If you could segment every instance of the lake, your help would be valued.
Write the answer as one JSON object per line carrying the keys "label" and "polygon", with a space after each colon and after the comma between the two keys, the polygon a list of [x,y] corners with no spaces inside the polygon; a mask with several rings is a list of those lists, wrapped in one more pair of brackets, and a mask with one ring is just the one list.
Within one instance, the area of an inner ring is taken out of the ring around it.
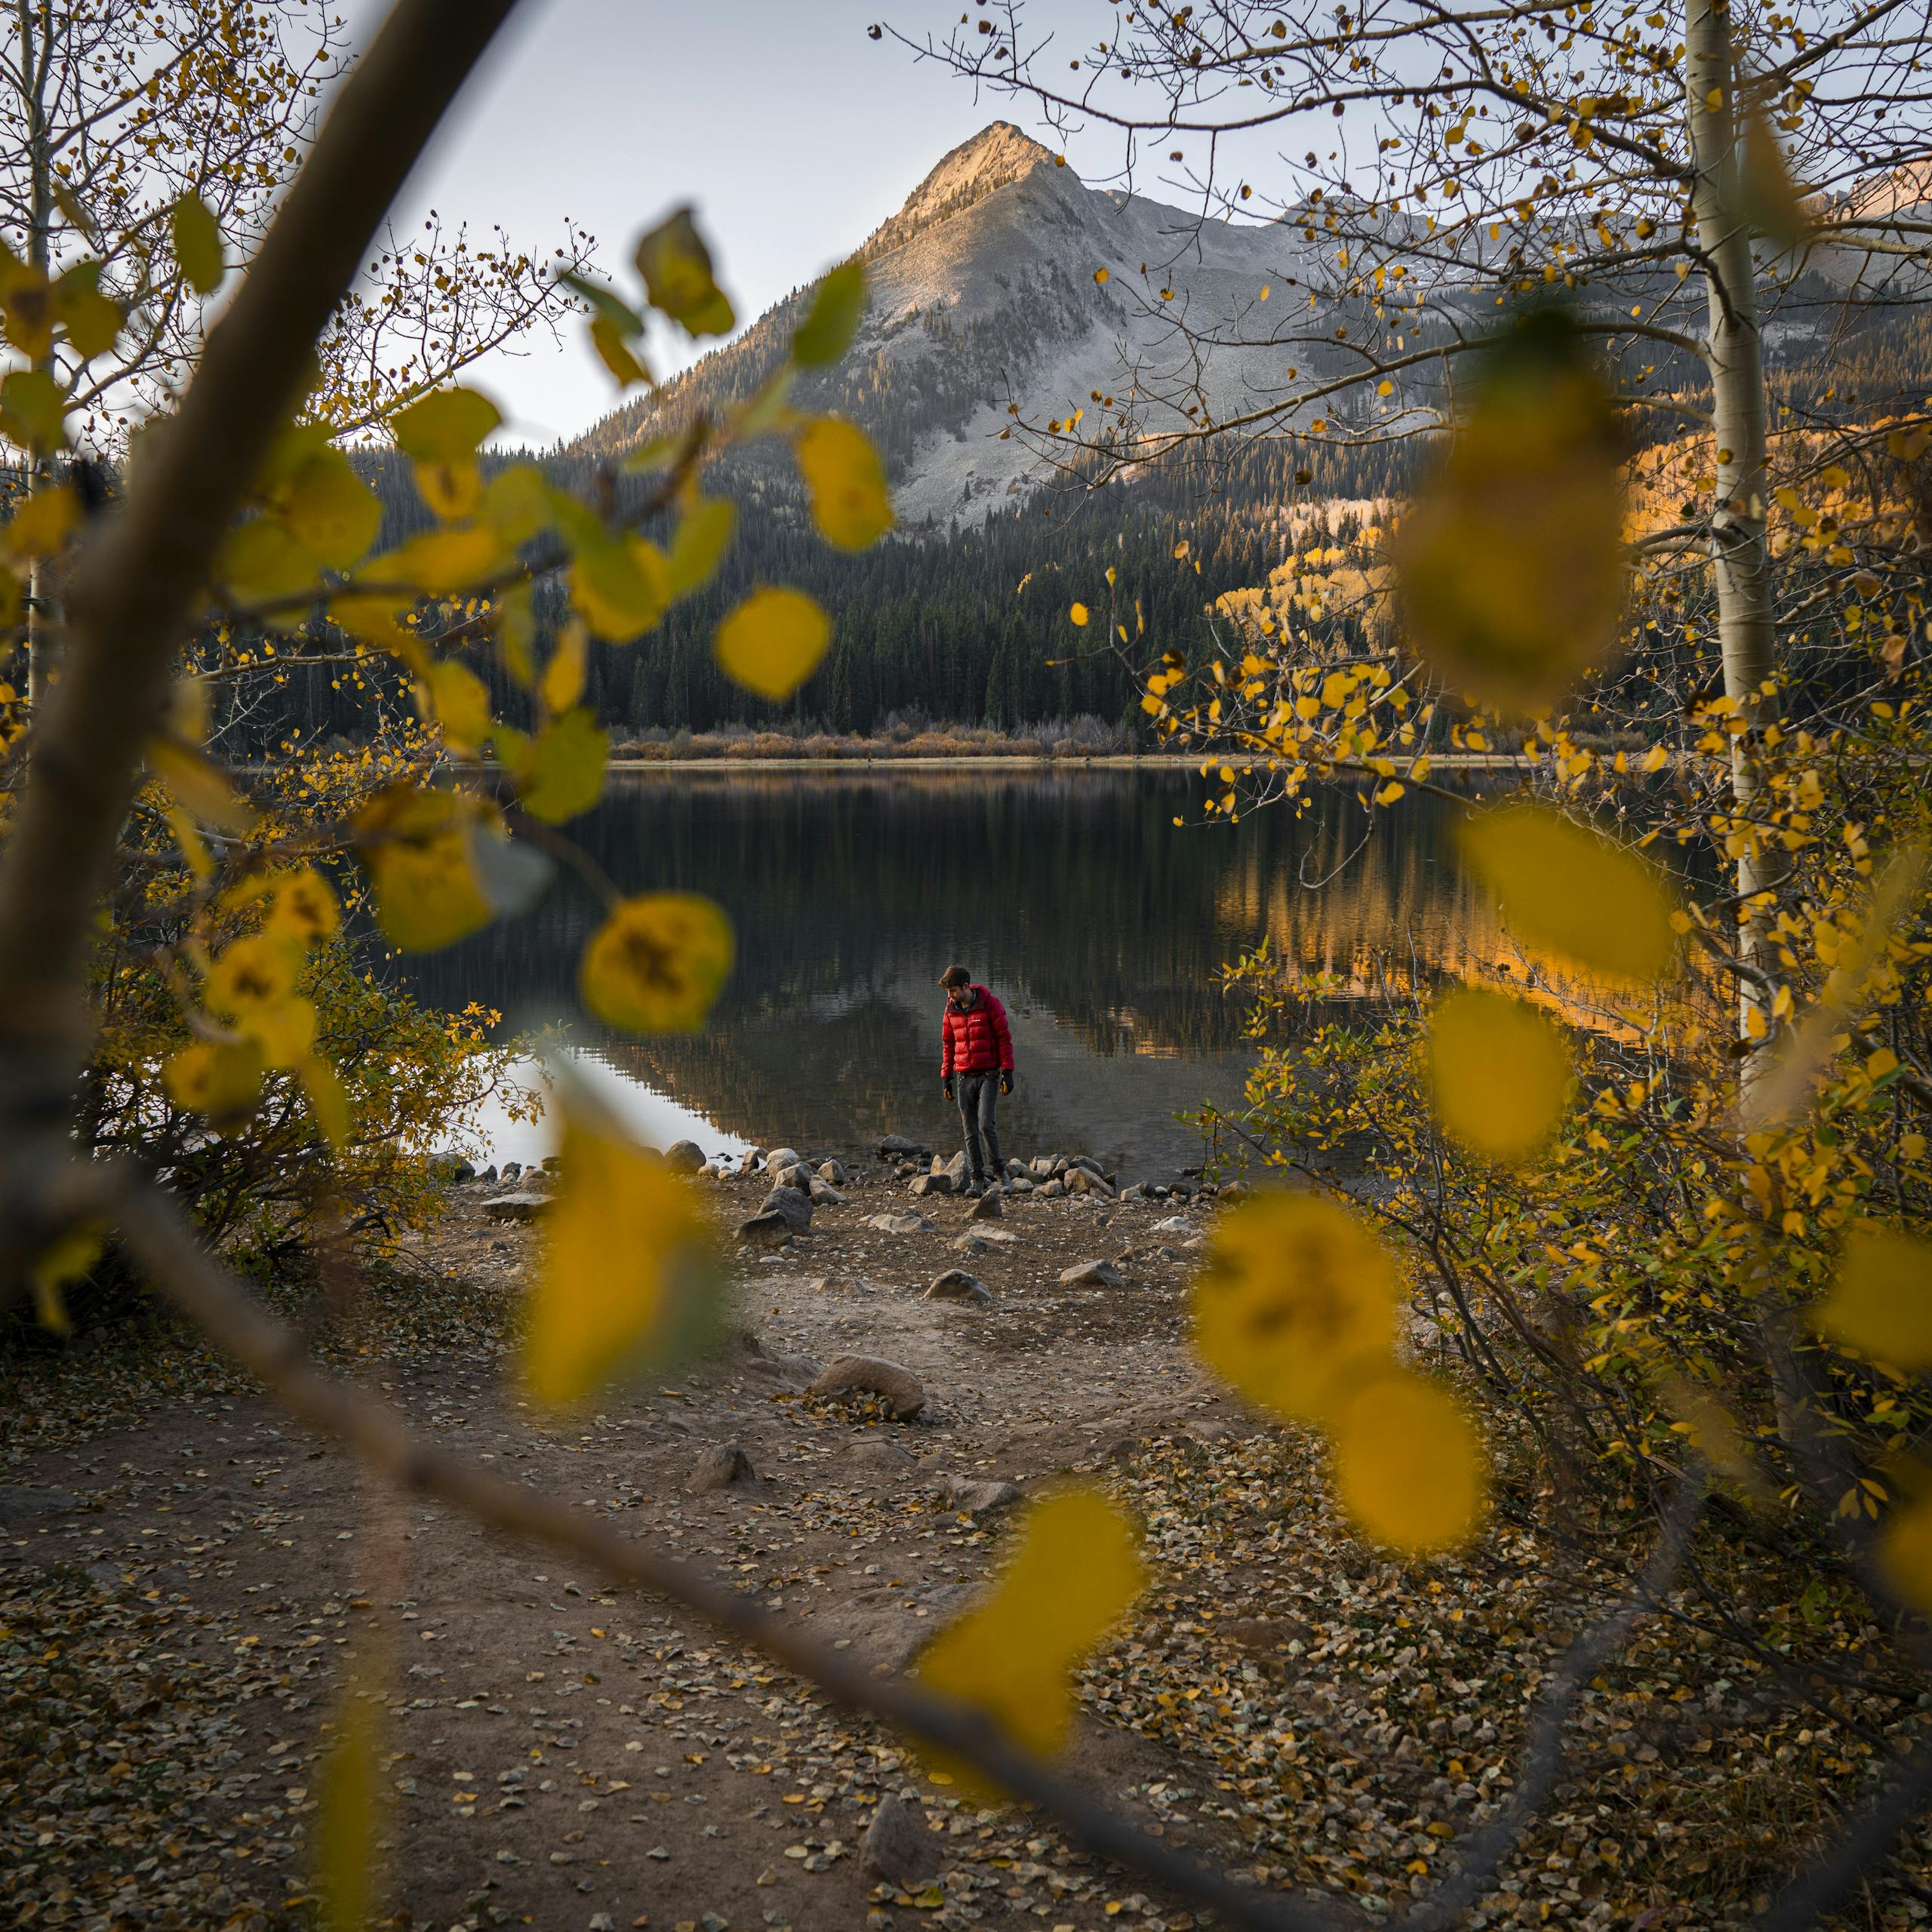
{"label": "lake", "polygon": [[[641,1136],[659,1144],[688,1134],[709,1151],[786,1143],[805,1149],[860,1146],[896,1131],[951,1149],[958,1121],[938,1087],[940,973],[956,959],[1005,1001],[1012,1025],[1019,1080],[1000,1112],[1006,1152],[1091,1151],[1142,1175],[1197,1164],[1201,1143],[1176,1114],[1239,1098],[1247,1063],[1238,1011],[1218,988],[1218,968],[1264,940],[1300,975],[1332,975],[1329,999],[1340,1009],[1368,991],[1383,952],[1395,949],[1404,983],[1500,949],[1492,918],[1457,873],[1451,839],[1459,808],[1423,797],[1368,820],[1350,790],[1323,794],[1303,814],[1264,810],[1235,825],[1198,825],[1202,781],[1175,768],[716,770],[691,767],[613,773],[605,800],[571,832],[623,891],[673,888],[709,894],[728,911],[737,930],[737,968],[705,1032],[693,1037],[623,1037],[583,1015],[574,995],[577,961],[600,915],[589,891],[567,876],[531,912],[401,968],[423,998],[451,1008],[475,998],[502,1011],[508,1032],[555,1020],[623,1095]],[[500,1123],[492,1131],[498,1157],[531,1158],[539,1137]]]}

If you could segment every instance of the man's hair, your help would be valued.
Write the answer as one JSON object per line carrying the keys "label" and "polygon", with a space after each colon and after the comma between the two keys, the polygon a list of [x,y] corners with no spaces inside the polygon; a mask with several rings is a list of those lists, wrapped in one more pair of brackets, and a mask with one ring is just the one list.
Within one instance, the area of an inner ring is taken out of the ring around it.
{"label": "man's hair", "polygon": [[963,965],[955,964],[949,967],[941,977],[939,983],[942,987],[951,989],[967,986],[971,983],[971,975]]}

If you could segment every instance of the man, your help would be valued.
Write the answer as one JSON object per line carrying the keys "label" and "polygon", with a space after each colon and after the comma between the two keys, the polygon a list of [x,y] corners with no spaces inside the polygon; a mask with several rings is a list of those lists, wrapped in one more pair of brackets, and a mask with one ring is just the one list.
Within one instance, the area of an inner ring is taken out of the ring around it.
{"label": "man", "polygon": [[942,1084],[948,1100],[956,1099],[962,1118],[969,1174],[964,1193],[976,1198],[994,1186],[1005,1189],[1004,1170],[995,1125],[998,1094],[1012,1092],[1014,1056],[1004,1008],[986,987],[972,983],[964,966],[950,966],[940,980],[947,999],[943,1020]]}

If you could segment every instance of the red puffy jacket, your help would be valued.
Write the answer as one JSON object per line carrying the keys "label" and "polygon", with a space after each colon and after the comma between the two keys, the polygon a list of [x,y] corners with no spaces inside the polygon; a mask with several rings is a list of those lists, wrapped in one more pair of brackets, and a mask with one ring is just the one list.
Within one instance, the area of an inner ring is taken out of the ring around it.
{"label": "red puffy jacket", "polygon": [[1014,1059],[1011,1038],[1005,1010],[999,1000],[984,986],[974,986],[972,1003],[962,1011],[948,998],[943,1020],[942,1078],[950,1079],[954,1074],[1013,1069]]}

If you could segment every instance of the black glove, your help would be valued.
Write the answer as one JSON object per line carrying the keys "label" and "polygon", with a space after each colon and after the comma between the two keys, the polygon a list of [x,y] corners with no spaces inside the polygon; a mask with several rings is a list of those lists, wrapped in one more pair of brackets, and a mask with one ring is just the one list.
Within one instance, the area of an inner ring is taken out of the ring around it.
{"label": "black glove", "polygon": [[949,1101],[955,1100],[955,1091],[952,1079],[949,1077],[944,1077],[942,1082],[943,1090],[945,1097]]}
{"label": "black glove", "polygon": [[1000,1078],[1000,1091],[1002,1094],[1011,1094],[1014,1088],[1015,1075],[1013,1069],[1002,1069]]}

